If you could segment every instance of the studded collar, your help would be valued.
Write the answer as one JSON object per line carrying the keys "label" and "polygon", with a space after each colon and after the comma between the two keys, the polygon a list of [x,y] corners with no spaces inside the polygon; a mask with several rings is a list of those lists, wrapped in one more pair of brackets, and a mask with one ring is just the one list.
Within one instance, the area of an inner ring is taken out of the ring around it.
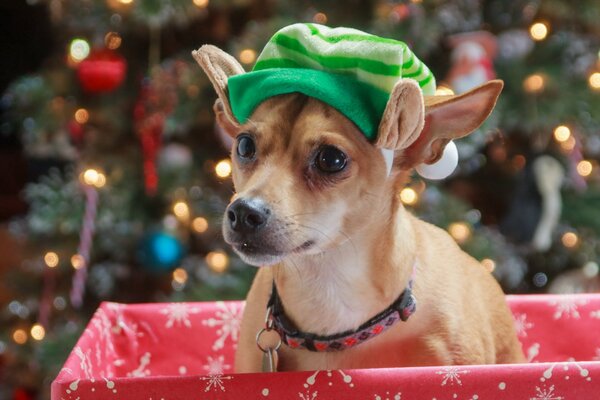
{"label": "studded collar", "polygon": [[299,331],[286,315],[283,305],[273,281],[272,292],[267,306],[273,328],[280,335],[282,342],[291,348],[302,348],[312,351],[321,352],[338,351],[354,347],[375,337],[387,330],[400,321],[406,321],[416,310],[416,300],[412,291],[416,268],[415,264],[407,286],[395,301],[384,310],[377,314],[354,330],[350,330],[330,335],[320,335]]}

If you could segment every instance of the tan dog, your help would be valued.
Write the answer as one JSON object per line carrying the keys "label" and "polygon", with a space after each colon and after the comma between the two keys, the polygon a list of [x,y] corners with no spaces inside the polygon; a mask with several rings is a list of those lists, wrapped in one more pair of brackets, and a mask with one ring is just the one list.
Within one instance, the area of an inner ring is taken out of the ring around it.
{"label": "tan dog", "polygon": [[[493,81],[459,96],[424,97],[414,81],[407,79],[398,81],[391,95],[375,143],[370,143],[351,122],[330,106],[301,94],[280,95],[263,102],[254,112],[248,123],[241,125],[234,118],[227,96],[227,77],[244,71],[232,57],[213,46],[204,46],[193,55],[209,76],[219,96],[215,106],[218,124],[235,139],[232,152],[233,180],[237,192],[226,212],[223,229],[225,239],[246,262],[255,265],[270,265],[259,270],[248,295],[235,362],[236,372],[256,372],[261,370],[262,352],[257,348],[256,335],[264,327],[266,309],[274,282],[288,318],[299,330],[319,335],[330,335],[356,328],[394,302],[407,286],[414,264],[416,268],[413,293],[419,303],[416,313],[405,322],[400,322],[376,337],[357,346],[336,352],[318,352],[281,346],[279,370],[307,370],[520,362],[524,360],[513,326],[513,320],[499,285],[480,263],[462,251],[445,231],[417,219],[404,209],[397,196],[411,168],[423,162],[431,163],[438,159],[448,140],[465,136],[479,126],[491,112],[502,87],[502,81]],[[393,173],[387,178],[385,162],[378,147],[396,149]]]}

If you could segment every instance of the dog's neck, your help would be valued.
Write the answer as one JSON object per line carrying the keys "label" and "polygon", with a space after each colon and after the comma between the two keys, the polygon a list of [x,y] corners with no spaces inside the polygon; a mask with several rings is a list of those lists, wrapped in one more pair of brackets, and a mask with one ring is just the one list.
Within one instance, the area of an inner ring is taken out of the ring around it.
{"label": "dog's neck", "polygon": [[317,255],[293,257],[274,267],[274,278],[287,315],[301,331],[319,334],[334,334],[347,330],[354,329],[390,305],[406,287],[412,271],[415,253],[410,214],[394,199],[390,199],[389,203],[383,208],[387,211],[375,214],[369,224],[340,244]]}

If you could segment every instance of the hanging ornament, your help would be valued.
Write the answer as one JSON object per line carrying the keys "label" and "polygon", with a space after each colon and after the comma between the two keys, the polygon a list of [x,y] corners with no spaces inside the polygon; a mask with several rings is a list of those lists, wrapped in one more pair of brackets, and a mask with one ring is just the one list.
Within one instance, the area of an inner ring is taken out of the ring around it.
{"label": "hanging ornament", "polygon": [[79,63],[77,71],[78,78],[84,90],[91,93],[105,93],[113,91],[121,85],[125,78],[127,66],[126,60],[119,54],[113,51],[106,49],[92,50],[89,56]]}
{"label": "hanging ornament", "polygon": [[152,72],[151,78],[144,79],[138,100],[134,108],[134,125],[142,146],[144,179],[145,188],[147,195],[152,196],[156,194],[159,182],[157,167],[158,158],[162,143],[163,131],[167,117],[174,109],[177,103],[177,87],[179,77],[183,64],[175,62],[155,67]]}
{"label": "hanging ornament", "polygon": [[458,151],[456,146],[452,140],[446,146],[440,159],[432,164],[421,164],[416,167],[416,171],[424,178],[432,180],[440,180],[445,178],[452,174],[458,165]]}
{"label": "hanging ornament", "polygon": [[509,61],[522,59],[533,50],[534,44],[533,40],[525,30],[517,29],[512,29],[499,34],[498,39],[498,58]]}
{"label": "hanging ornament", "polygon": [[163,231],[158,231],[147,234],[140,243],[138,254],[138,258],[139,262],[151,271],[156,272],[164,272],[169,271],[178,266],[184,255],[184,247],[180,240],[175,236]]}
{"label": "hanging ornament", "polygon": [[459,94],[465,92],[490,80],[495,78],[496,76],[493,66],[493,60],[497,52],[497,45],[495,36],[489,32],[483,31],[478,31],[454,35],[449,38],[449,42],[453,49],[451,55],[452,66],[446,78],[446,80],[451,86],[455,93]]}
{"label": "hanging ornament", "polygon": [[95,230],[95,222],[97,211],[98,198],[97,185],[86,183],[83,186],[85,197],[85,208],[80,235],[80,240],[77,252],[79,262],[74,275],[70,296],[73,307],[77,308],[81,308],[83,301],[83,297],[85,293],[85,287],[87,276],[93,237]]}

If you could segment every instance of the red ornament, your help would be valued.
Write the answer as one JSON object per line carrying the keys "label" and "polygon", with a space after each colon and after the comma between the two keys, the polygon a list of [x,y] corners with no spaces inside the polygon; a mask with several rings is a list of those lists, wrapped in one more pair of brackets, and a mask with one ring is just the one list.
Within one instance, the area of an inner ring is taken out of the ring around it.
{"label": "red ornament", "polygon": [[84,60],[80,62],[77,72],[79,80],[84,90],[93,93],[104,93],[112,91],[121,85],[125,77],[127,67],[126,60],[122,56],[115,52],[107,49],[93,50],[90,55]]}

